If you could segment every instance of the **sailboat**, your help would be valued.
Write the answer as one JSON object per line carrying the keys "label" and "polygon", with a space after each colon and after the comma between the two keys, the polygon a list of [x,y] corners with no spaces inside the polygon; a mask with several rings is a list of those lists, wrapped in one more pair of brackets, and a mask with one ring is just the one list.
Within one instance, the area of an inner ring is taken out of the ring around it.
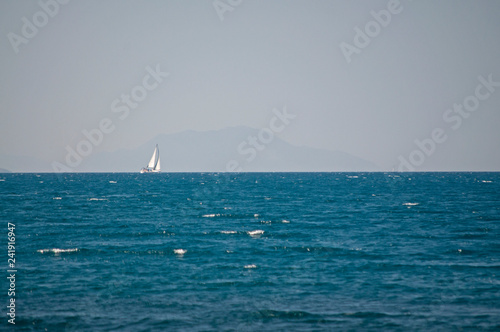
{"label": "sailboat", "polygon": [[156,143],[155,149],[151,158],[147,166],[141,169],[140,173],[156,173],[161,171],[160,166],[160,158],[158,145]]}

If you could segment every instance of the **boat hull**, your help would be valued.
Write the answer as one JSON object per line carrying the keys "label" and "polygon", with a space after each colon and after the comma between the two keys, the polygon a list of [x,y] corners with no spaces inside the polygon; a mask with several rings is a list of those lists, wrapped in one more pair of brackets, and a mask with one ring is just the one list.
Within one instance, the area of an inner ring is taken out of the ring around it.
{"label": "boat hull", "polygon": [[141,174],[146,173],[159,173],[160,171],[161,170],[156,170],[144,168],[143,169],[142,168],[140,172]]}

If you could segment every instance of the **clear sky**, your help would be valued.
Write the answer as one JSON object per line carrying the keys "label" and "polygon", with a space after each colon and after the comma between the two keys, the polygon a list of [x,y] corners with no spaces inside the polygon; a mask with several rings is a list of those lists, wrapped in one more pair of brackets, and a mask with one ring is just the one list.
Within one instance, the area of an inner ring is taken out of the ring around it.
{"label": "clear sky", "polygon": [[[273,108],[286,109],[297,117],[279,136],[291,144],[346,152],[370,161],[388,170],[401,164],[402,157],[418,170],[500,170],[500,19],[500,2],[495,0],[475,1],[387,1],[280,0],[128,1],[73,0],[61,5],[57,0],[0,1],[0,115],[0,155],[26,155],[47,161],[64,160],[66,146],[74,146],[84,138],[82,131],[98,128],[102,119],[110,119],[114,128],[93,151],[109,151],[138,146],[158,135],[191,130],[203,131],[241,125],[256,128],[268,127]],[[139,102],[129,101],[130,108],[121,97],[133,93]],[[156,79],[149,73],[156,70],[162,74]],[[124,106],[130,111],[125,118]]]}

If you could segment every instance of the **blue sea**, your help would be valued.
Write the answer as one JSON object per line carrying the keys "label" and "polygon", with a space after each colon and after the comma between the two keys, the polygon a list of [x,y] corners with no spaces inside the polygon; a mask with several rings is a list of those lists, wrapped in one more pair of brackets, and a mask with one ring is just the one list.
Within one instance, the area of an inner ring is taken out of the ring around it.
{"label": "blue sea", "polygon": [[[500,173],[171,173],[149,174],[115,173],[69,173],[65,174],[0,174],[0,213],[4,235],[1,244],[3,260],[1,330],[34,331],[500,331]],[[8,322],[9,289],[7,254],[8,223],[15,224],[15,326]]]}

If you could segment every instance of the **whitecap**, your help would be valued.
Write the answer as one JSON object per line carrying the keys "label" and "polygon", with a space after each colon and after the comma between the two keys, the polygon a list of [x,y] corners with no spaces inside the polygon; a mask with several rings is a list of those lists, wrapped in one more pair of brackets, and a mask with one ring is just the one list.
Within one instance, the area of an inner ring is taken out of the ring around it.
{"label": "whitecap", "polygon": [[486,183],[492,183],[492,181],[488,180],[484,180],[481,182]]}
{"label": "whitecap", "polygon": [[212,218],[221,216],[221,214],[206,214],[201,217],[208,218]]}
{"label": "whitecap", "polygon": [[418,203],[404,203],[401,205],[408,206],[415,206],[420,204]]}
{"label": "whitecap", "polygon": [[238,232],[234,231],[221,231],[222,234],[235,234]]}
{"label": "whitecap", "polygon": [[54,197],[51,199],[56,200],[60,200],[63,198],[61,197]]}
{"label": "whitecap", "polygon": [[101,198],[91,198],[87,200],[91,201],[107,201],[107,199]]}
{"label": "whitecap", "polygon": [[358,176],[351,176],[347,175],[347,178],[358,178]]}
{"label": "whitecap", "polygon": [[180,255],[184,255],[187,251],[188,250],[182,249],[174,249],[174,253]]}
{"label": "whitecap", "polygon": [[4,182],[6,180],[4,179],[0,179],[0,182]]}
{"label": "whitecap", "polygon": [[258,214],[254,214],[254,217],[257,218],[261,215]]}
{"label": "whitecap", "polygon": [[253,264],[249,265],[245,265],[244,268],[249,269],[257,268],[257,266]]}
{"label": "whitecap", "polygon": [[255,230],[253,231],[248,231],[247,234],[249,234],[251,236],[258,236],[263,234],[265,232],[262,230]]}
{"label": "whitecap", "polygon": [[290,221],[288,220],[282,220],[282,223],[290,223]]}
{"label": "whitecap", "polygon": [[36,251],[42,253],[46,253],[51,252],[57,254],[71,252],[75,252],[79,250],[78,248],[68,249],[64,249],[55,248],[51,249],[41,249]]}
{"label": "whitecap", "polygon": [[110,183],[114,184],[118,182],[116,181],[109,181],[109,183]]}

